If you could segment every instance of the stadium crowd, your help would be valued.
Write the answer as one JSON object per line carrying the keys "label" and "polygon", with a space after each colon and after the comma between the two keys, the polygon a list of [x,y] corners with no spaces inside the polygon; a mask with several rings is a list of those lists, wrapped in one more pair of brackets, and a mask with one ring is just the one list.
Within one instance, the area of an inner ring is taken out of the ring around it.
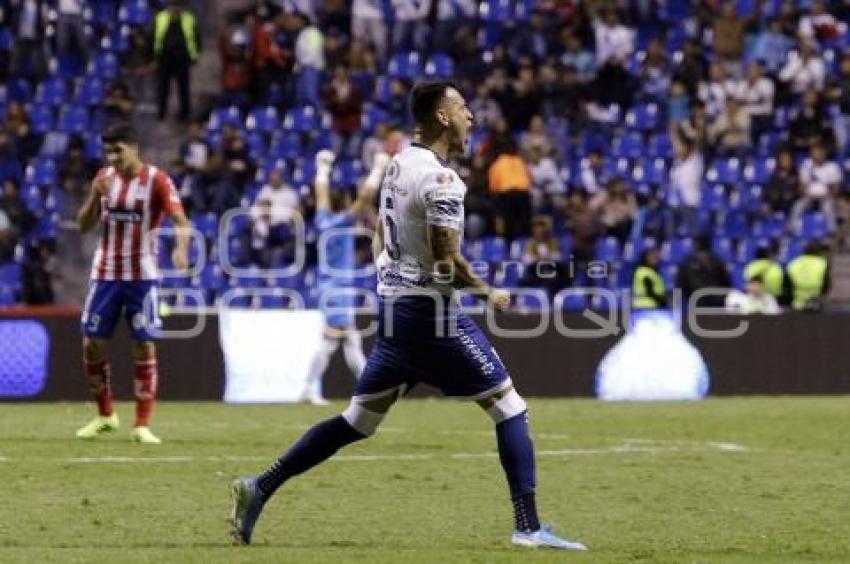
{"label": "stadium crowd", "polygon": [[[686,294],[707,286],[737,287],[729,306],[746,311],[774,310],[760,305],[764,292],[797,309],[814,308],[829,286],[828,254],[844,250],[850,205],[844,177],[850,162],[850,9],[845,3],[816,0],[652,0],[579,2],[571,0],[258,0],[226,16],[216,45],[221,63],[221,98],[215,106],[192,116],[186,76],[201,44],[191,22],[160,28],[154,15],[167,6],[147,0],[36,1],[0,0],[0,75],[6,85],[0,102],[5,126],[0,134],[0,174],[5,190],[0,211],[0,303],[40,300],[13,278],[34,269],[49,279],[51,240],[56,237],[56,222],[78,202],[100,157],[97,132],[106,121],[127,118],[137,101],[151,99],[141,78],[159,72],[159,116],[163,119],[168,80],[176,78],[181,94],[180,120],[190,120],[179,158],[169,166],[197,228],[207,239],[210,262],[194,279],[165,278],[166,288],[199,287],[210,303],[228,287],[289,287],[310,295],[311,272],[284,279],[252,274],[252,268],[282,266],[294,256],[292,209],[302,212],[312,233],[314,154],[329,147],[339,155],[332,180],[335,189],[353,192],[378,151],[397,152],[410,141],[407,95],[414,81],[431,77],[452,78],[467,98],[476,120],[468,155],[455,163],[468,186],[465,251],[493,284],[547,288],[550,294],[570,285],[634,290],[636,307],[664,306],[669,289],[682,287]],[[219,219],[237,205],[251,210],[229,222],[225,237],[219,240]],[[227,277],[216,259],[222,253],[243,275]],[[283,297],[265,296],[245,302],[262,306],[286,305]],[[576,296],[567,307],[584,307],[586,298]],[[183,59],[162,54],[176,48]],[[596,277],[594,263],[607,265]],[[556,265],[542,273],[539,263]]]}

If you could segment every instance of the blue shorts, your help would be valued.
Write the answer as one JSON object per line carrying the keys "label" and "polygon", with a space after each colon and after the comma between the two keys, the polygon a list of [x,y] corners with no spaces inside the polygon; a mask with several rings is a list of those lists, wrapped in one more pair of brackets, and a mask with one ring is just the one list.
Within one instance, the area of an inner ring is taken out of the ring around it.
{"label": "blue shorts", "polygon": [[445,301],[438,304],[430,297],[407,297],[380,301],[378,339],[356,384],[355,396],[374,396],[401,386],[408,390],[421,381],[441,390],[445,395],[477,399],[510,386],[511,380],[504,365],[485,335],[469,317]]}
{"label": "blue shorts", "polygon": [[356,290],[346,286],[342,285],[327,283],[323,283],[318,286],[322,296],[320,300],[320,306],[325,318],[326,325],[341,329],[355,326],[355,321],[354,310],[357,304],[357,297]]}
{"label": "blue shorts", "polygon": [[115,281],[93,280],[90,285],[81,321],[82,334],[87,337],[98,338],[111,338],[122,313],[128,323],[133,339],[140,340],[154,340],[159,336],[161,325],[158,313],[157,281],[152,280],[136,281]]}

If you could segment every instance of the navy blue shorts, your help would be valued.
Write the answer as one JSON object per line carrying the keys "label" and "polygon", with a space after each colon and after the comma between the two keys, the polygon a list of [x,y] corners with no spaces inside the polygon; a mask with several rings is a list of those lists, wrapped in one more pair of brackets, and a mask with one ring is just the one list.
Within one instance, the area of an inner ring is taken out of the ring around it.
{"label": "navy blue shorts", "polygon": [[82,315],[81,324],[82,334],[87,337],[98,338],[111,338],[122,313],[129,326],[134,340],[154,340],[160,335],[161,323],[158,314],[157,282],[152,280],[134,281],[114,281],[92,280]]}
{"label": "navy blue shorts", "polygon": [[446,395],[474,399],[488,395],[511,385],[511,380],[504,365],[485,335],[469,317],[444,301],[438,305],[431,297],[407,297],[380,301],[379,320],[378,338],[355,389],[355,396],[374,396],[403,385],[407,390],[420,382],[436,387]]}

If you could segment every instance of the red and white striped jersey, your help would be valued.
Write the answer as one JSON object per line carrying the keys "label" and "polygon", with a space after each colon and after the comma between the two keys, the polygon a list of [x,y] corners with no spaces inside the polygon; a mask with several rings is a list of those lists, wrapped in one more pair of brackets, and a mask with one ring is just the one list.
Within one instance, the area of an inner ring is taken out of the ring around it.
{"label": "red and white striped jersey", "polygon": [[182,211],[182,205],[174,184],[167,174],[153,166],[145,164],[138,175],[131,177],[124,177],[113,167],[102,168],[97,174],[95,179],[105,183],[106,188],[101,196],[101,213],[102,231],[100,243],[94,257],[91,278],[98,280],[156,280],[159,276],[156,259],[157,255],[157,237],[152,235],[152,231],[158,227],[164,216]]}

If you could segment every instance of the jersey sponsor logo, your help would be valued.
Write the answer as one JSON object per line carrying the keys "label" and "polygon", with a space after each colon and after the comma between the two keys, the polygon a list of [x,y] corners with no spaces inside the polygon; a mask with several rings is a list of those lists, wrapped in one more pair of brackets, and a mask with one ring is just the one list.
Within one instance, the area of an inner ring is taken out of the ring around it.
{"label": "jersey sponsor logo", "polygon": [[138,223],[143,221],[143,213],[131,210],[125,210],[113,208],[109,208],[107,211],[107,219],[116,221]]}
{"label": "jersey sponsor logo", "polygon": [[434,211],[438,214],[442,216],[455,217],[460,215],[461,203],[459,200],[453,199],[441,199],[433,202]]}
{"label": "jersey sponsor logo", "polygon": [[467,334],[462,328],[458,328],[458,337],[461,344],[474,361],[477,362],[483,374],[487,375],[491,375],[495,369],[495,364],[489,359],[487,355],[475,341],[472,337]]}

